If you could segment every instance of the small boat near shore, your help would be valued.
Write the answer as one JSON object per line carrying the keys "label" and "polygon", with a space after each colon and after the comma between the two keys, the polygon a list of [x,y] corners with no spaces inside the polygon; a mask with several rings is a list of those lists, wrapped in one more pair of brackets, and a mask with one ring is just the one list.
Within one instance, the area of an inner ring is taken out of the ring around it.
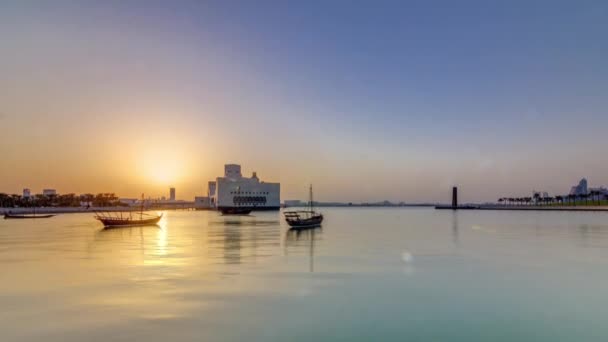
{"label": "small boat near shore", "polygon": [[322,214],[314,210],[312,187],[312,184],[310,187],[309,202],[306,210],[294,211],[285,211],[284,214],[286,221],[292,229],[304,229],[311,228],[320,227],[322,222],[324,218]]}
{"label": "small boat near shore", "polygon": [[48,218],[56,216],[55,214],[41,214],[43,215],[37,214],[17,214],[5,213],[4,215],[4,219],[33,219]]}

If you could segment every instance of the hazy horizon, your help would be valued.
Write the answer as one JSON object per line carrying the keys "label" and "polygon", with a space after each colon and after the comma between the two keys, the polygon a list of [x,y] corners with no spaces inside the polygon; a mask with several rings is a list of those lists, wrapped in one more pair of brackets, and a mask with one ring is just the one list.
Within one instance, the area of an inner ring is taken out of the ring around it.
{"label": "hazy horizon", "polygon": [[281,183],[281,199],[304,199],[312,182],[318,201],[370,202],[384,200],[414,202],[448,202],[452,185],[459,185],[462,202],[495,201],[498,197],[531,195],[532,189],[563,195],[584,176],[592,187],[608,184],[608,161],[604,156],[604,134],[608,125],[608,43],[604,37],[608,29],[608,2],[519,1],[500,4],[481,1],[449,2],[267,2],[178,2],[34,2],[8,1],[0,4],[0,128],[0,192],[19,193],[26,187],[36,193],[51,187],[62,193],[113,192],[123,197],[167,196],[169,186],[176,187],[179,200],[206,194],[207,182],[223,174],[224,163],[241,163],[245,177],[256,171],[261,180]]}

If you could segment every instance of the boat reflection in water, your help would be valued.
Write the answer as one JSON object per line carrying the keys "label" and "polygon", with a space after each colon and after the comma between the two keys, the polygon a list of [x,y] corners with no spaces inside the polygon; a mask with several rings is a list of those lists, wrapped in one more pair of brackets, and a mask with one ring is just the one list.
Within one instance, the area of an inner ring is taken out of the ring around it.
{"label": "boat reflection in water", "polygon": [[235,265],[245,263],[255,263],[261,259],[275,255],[278,249],[280,252],[280,223],[272,216],[263,214],[261,217],[247,216],[233,217],[222,217],[222,219],[209,222],[207,230],[207,241],[209,254],[208,259],[214,263]]}
{"label": "boat reflection in water", "polygon": [[303,230],[304,229],[292,228],[287,231],[285,237],[285,255],[301,255],[305,253],[309,255],[309,271],[314,273],[314,263],[315,243],[321,240],[322,236],[322,227],[316,227]]}

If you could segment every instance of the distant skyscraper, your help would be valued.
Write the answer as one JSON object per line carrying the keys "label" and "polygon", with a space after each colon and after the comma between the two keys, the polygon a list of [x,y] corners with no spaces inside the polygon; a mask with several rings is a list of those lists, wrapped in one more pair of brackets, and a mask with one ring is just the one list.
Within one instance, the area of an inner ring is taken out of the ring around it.
{"label": "distant skyscraper", "polygon": [[23,191],[23,197],[25,198],[29,198],[31,196],[31,192],[29,188],[24,188]]}
{"label": "distant skyscraper", "polygon": [[572,195],[578,195],[576,196],[583,195],[587,195],[588,193],[588,186],[586,178],[582,178],[584,179],[581,179],[578,185],[571,188],[570,193]]}
{"label": "distant skyscraper", "polygon": [[175,188],[171,187],[173,188],[170,188],[170,201],[175,201],[176,199],[176,195]]}

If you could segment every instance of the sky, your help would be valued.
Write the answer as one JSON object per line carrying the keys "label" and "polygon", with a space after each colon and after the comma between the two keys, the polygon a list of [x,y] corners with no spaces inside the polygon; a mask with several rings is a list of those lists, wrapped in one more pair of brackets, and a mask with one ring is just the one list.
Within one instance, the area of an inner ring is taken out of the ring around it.
{"label": "sky", "polygon": [[240,163],[246,176],[256,170],[261,180],[281,182],[281,199],[306,199],[308,184],[314,184],[316,199],[327,201],[449,201],[453,184],[459,186],[462,201],[491,201],[503,196],[530,196],[533,189],[560,195],[586,176],[591,186],[608,185],[607,131],[608,125],[608,1],[265,1],[2,1],[0,7],[0,192],[19,193],[26,186],[36,192],[52,187],[61,193],[116,192],[120,197],[167,196],[170,185],[177,188],[177,198],[189,200],[206,192],[207,181],[223,174],[224,163]]}

